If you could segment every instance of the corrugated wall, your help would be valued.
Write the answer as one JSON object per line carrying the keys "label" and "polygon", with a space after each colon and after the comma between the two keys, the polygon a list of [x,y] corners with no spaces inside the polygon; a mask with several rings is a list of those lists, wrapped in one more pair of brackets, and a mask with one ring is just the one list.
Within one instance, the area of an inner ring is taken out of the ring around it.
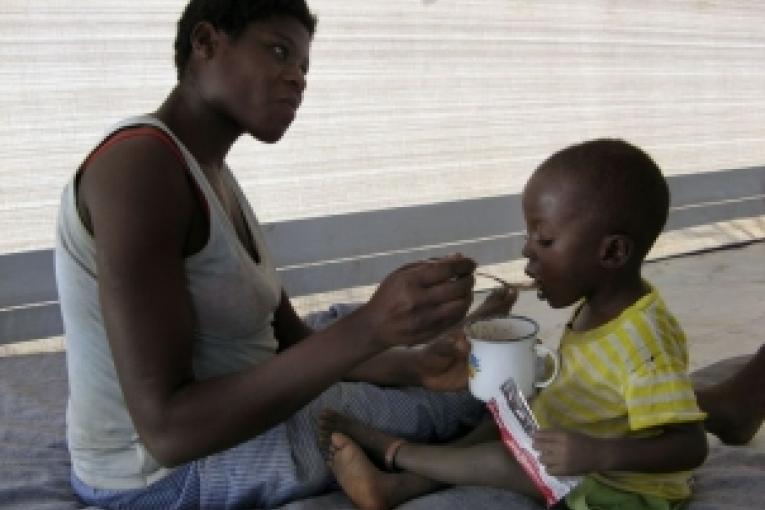
{"label": "corrugated wall", "polygon": [[[242,139],[229,159],[262,220],[268,222],[517,193],[538,161],[562,145],[597,136],[621,136],[645,147],[671,175],[761,166],[765,163],[765,9],[762,1],[675,1],[385,0],[315,0],[310,3],[320,18],[306,100],[297,121],[283,141],[273,147]],[[171,48],[181,1],[119,2],[73,0],[1,0],[0,13],[0,254],[51,247],[59,190],[87,150],[109,123],[123,116],[153,110],[174,83]]]}

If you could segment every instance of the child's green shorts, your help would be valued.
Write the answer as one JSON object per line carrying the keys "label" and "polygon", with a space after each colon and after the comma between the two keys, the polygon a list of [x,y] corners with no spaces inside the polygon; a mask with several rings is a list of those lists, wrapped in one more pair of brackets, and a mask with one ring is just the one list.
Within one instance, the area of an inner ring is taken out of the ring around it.
{"label": "child's green shorts", "polygon": [[681,508],[683,501],[670,501],[659,497],[620,490],[609,486],[592,477],[587,477],[565,497],[565,503],[570,510],[675,510]]}

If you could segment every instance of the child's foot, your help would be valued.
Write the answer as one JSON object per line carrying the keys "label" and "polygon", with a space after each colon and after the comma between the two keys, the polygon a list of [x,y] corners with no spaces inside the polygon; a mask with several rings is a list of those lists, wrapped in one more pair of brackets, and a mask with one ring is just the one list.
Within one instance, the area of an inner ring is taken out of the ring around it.
{"label": "child's foot", "polygon": [[344,492],[360,510],[387,510],[397,504],[394,496],[397,492],[396,479],[398,475],[383,472],[377,469],[366,456],[360,447],[344,434],[336,432],[329,435],[328,456],[327,463]]}
{"label": "child's foot", "polygon": [[385,469],[385,453],[390,445],[398,439],[382,432],[356,419],[338,412],[331,409],[324,409],[319,418],[319,445],[322,451],[328,452],[331,445],[331,438],[334,432],[339,432],[353,440],[366,454],[373,463],[380,469]]}
{"label": "child's foot", "polygon": [[718,385],[697,390],[697,398],[699,405],[708,415],[704,425],[707,431],[718,437],[723,443],[731,445],[743,445],[751,441],[758,431],[765,419],[765,406],[763,406],[762,397],[752,392],[748,393],[739,391],[733,381],[727,381]]}

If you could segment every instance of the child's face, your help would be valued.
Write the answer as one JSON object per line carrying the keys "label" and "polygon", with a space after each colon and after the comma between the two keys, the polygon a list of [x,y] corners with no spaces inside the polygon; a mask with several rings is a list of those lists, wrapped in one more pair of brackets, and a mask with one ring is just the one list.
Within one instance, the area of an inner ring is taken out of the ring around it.
{"label": "child's face", "polygon": [[599,243],[602,229],[588,211],[593,209],[585,194],[575,192],[577,183],[554,172],[536,172],[529,181],[523,193],[523,208],[527,229],[527,239],[522,253],[528,260],[525,272],[535,280],[540,299],[545,299],[554,309],[568,306],[592,294],[601,269],[599,263]]}

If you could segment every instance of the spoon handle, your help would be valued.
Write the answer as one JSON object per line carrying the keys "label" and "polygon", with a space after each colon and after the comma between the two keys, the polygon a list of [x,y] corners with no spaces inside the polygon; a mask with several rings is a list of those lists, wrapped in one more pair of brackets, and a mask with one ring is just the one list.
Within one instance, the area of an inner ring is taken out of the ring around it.
{"label": "spoon handle", "polygon": [[533,282],[518,282],[512,283],[502,278],[492,274],[480,271],[475,271],[474,274],[478,276],[486,277],[495,281],[506,287],[514,287],[520,291],[529,290],[534,290],[535,286]]}

